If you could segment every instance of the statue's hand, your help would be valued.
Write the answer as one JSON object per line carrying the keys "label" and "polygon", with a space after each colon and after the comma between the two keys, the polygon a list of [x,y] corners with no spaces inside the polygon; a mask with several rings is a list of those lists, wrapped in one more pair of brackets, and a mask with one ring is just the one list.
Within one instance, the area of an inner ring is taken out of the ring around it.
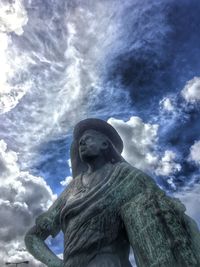
{"label": "statue's hand", "polygon": [[41,226],[39,227],[45,230],[50,230],[52,222],[48,216],[47,217],[46,213],[41,214],[37,219],[36,217],[36,225],[37,225]]}

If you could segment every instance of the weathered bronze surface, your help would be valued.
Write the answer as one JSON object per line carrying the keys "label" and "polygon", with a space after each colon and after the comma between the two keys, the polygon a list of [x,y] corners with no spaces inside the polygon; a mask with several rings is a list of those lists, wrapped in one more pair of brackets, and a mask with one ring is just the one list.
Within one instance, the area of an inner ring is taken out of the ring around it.
{"label": "weathered bronze surface", "polygon": [[[129,256],[130,245],[133,249],[137,266],[142,267],[200,267],[200,234],[196,223],[184,213],[185,209],[184,205],[177,199],[167,196],[148,175],[133,167],[124,160],[121,155],[123,143],[115,129],[104,121],[96,119],[87,119],[76,125],[74,132],[74,140],[71,147],[71,156],[73,176],[73,180],[50,208],[36,219],[35,226],[26,234],[25,241],[28,250],[36,258],[50,267],[130,267]],[[60,260],[47,246],[44,241],[49,236],[55,237],[61,229],[64,234],[64,261]]]}

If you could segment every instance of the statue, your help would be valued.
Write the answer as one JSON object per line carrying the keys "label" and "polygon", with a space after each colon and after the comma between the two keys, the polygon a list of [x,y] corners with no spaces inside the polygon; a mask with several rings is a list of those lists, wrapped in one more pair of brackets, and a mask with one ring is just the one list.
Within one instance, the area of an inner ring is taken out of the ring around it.
{"label": "statue", "polygon": [[[105,121],[98,119],[87,119],[78,123],[75,128],[71,148],[72,174],[74,179],[48,210],[37,218],[35,224],[28,232],[25,237],[26,247],[33,256],[49,267],[131,267],[129,260],[130,245],[133,249],[137,267],[200,267],[200,234],[196,223],[184,213],[185,209],[184,205],[177,199],[167,196],[148,175],[128,164],[121,155],[123,143],[117,131]],[[55,237],[61,229],[64,234],[64,260],[59,259],[47,246],[44,241],[49,236]]]}

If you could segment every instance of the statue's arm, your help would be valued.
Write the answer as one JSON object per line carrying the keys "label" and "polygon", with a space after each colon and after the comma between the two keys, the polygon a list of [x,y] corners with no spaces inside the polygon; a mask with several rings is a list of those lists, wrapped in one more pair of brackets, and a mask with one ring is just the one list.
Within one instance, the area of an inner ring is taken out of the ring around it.
{"label": "statue's arm", "polygon": [[47,230],[41,229],[39,226],[35,225],[28,231],[25,237],[25,242],[27,249],[35,258],[43,263],[49,267],[62,267],[63,265],[63,261],[56,256],[49,248],[45,243],[45,239],[49,236],[50,236],[50,232]]}
{"label": "statue's arm", "polygon": [[153,199],[144,193],[140,193],[124,205],[121,210],[121,215],[130,244],[133,250],[137,266],[140,267],[152,267],[150,266],[159,267],[178,267],[174,261],[174,257],[172,255],[171,248],[167,241],[167,237],[163,231],[162,227],[162,223],[159,219],[157,215],[158,211]]}
{"label": "statue's arm", "polygon": [[56,256],[49,248],[44,241],[50,236],[55,237],[59,233],[61,229],[60,222],[60,213],[65,204],[67,200],[67,196],[69,192],[68,187],[57,199],[49,209],[45,212],[36,218],[35,225],[26,233],[25,238],[25,244],[29,252],[37,259],[49,267],[59,267],[63,266],[63,261]]}
{"label": "statue's arm", "polygon": [[143,182],[137,184],[139,188],[136,195],[134,194],[121,206],[120,213],[130,244],[133,249],[136,261],[137,267],[178,267],[182,266],[187,267],[200,267],[200,262],[199,252],[200,244],[200,239],[196,237],[198,232],[196,228],[190,225],[190,218],[184,214],[185,208],[183,204],[177,199],[169,197],[150,180],[151,178],[142,173],[137,178],[138,182],[140,180]]}

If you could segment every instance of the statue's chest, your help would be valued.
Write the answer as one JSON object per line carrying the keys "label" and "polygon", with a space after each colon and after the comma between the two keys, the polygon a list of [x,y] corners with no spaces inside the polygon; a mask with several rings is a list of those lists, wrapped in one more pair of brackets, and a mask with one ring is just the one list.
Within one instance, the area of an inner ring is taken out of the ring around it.
{"label": "statue's chest", "polygon": [[[68,216],[66,217],[66,221],[67,227],[64,229],[67,231],[66,236],[70,237],[68,236],[74,231],[71,229],[75,228],[79,230],[76,234],[80,234],[86,233],[90,234],[91,240],[96,239],[95,238],[103,240],[105,239],[111,241],[117,238],[118,234],[121,230],[122,226],[122,222],[120,217],[118,213],[118,209],[116,199],[113,198],[111,188],[108,182],[107,185],[97,186],[97,190],[91,189],[83,186],[80,179],[79,181],[78,178],[71,193],[68,200],[68,209],[66,206],[66,210],[68,210]],[[86,236],[86,234],[83,235]]]}
{"label": "statue's chest", "polygon": [[68,197],[67,202],[69,203],[82,198],[87,198],[87,195],[90,195],[91,191],[98,187],[98,184],[102,182],[103,185],[103,181],[106,180],[109,173],[108,171],[104,171],[104,172],[93,175],[88,177],[87,175],[80,175],[76,178],[72,189],[71,188],[70,194]]}

